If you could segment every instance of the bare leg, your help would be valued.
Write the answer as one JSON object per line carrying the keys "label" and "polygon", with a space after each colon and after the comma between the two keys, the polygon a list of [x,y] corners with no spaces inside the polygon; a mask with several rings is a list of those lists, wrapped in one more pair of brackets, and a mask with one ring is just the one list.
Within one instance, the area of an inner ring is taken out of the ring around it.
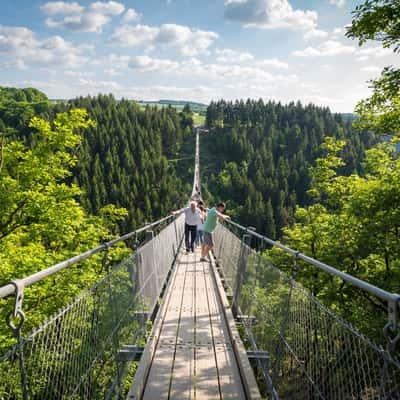
{"label": "bare leg", "polygon": [[207,256],[209,250],[209,246],[207,244],[203,243],[202,246],[201,257],[204,258]]}

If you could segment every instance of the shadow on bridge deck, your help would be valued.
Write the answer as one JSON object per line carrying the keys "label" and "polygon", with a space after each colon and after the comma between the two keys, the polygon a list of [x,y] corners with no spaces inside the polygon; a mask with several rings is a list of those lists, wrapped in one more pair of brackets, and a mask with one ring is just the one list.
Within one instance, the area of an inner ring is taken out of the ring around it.
{"label": "shadow on bridge deck", "polygon": [[[195,253],[180,254],[170,281],[163,305],[156,320],[157,326],[153,327],[154,336],[149,339],[154,342],[146,347],[153,350],[151,357],[144,357],[130,392],[128,399],[142,398],[147,400],[160,399],[237,399],[258,398],[259,394],[251,368],[247,365],[239,365],[242,360],[235,352],[237,345],[232,344],[232,337],[239,342],[236,328],[226,320],[226,312],[231,313],[224,294],[218,284],[213,264],[209,262],[200,262],[200,252],[198,248]],[[246,389],[250,383],[253,388],[250,392]],[[242,350],[245,354],[244,346],[240,343]]]}

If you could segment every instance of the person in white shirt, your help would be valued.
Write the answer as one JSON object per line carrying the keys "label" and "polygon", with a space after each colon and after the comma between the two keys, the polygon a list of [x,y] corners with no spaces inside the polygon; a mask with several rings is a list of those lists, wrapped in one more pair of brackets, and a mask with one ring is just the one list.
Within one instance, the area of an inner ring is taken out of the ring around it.
{"label": "person in white shirt", "polygon": [[177,211],[172,212],[172,215],[178,215],[184,213],[185,215],[185,244],[187,252],[191,251],[194,252],[194,244],[196,240],[197,230],[197,226],[202,223],[201,216],[201,211],[197,207],[196,202],[192,201],[189,206]]}

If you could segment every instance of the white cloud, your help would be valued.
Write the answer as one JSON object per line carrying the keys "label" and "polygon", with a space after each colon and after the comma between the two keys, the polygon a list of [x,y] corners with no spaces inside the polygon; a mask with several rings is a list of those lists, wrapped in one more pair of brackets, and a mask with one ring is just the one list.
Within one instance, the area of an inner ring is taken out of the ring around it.
{"label": "white cloud", "polygon": [[121,22],[125,24],[131,21],[138,21],[141,17],[141,15],[131,8],[129,8],[124,15]]}
{"label": "white cloud", "polygon": [[44,13],[53,15],[58,14],[64,15],[59,20],[52,17],[46,18],[46,25],[51,28],[65,29],[80,32],[95,32],[100,33],[105,25],[112,20],[110,16],[115,16],[121,14],[125,10],[125,6],[118,2],[113,1],[103,2],[98,1],[93,3],[92,3],[86,8],[76,3],[54,2],[49,2],[42,6],[41,8]]}
{"label": "white cloud", "polygon": [[267,29],[284,28],[295,29],[312,30],[316,29],[317,25],[318,16],[317,12],[308,10],[294,10],[288,0],[225,0],[225,18],[231,21],[238,22],[247,27],[254,27]]}
{"label": "white cloud", "polygon": [[329,40],[322,43],[316,47],[308,47],[304,50],[294,51],[293,54],[298,57],[331,57],[340,55],[351,54],[355,52],[355,48],[352,46],[345,45],[338,41],[334,40]]}
{"label": "white cloud", "polygon": [[69,3],[61,1],[56,1],[54,2],[48,2],[41,6],[40,8],[44,13],[49,15],[62,14],[68,14],[81,13],[84,9],[85,8],[76,2],[73,2]]}
{"label": "white cloud", "polygon": [[337,27],[333,29],[331,36],[332,39],[336,39],[343,38],[345,34],[345,27]]}
{"label": "white cloud", "polygon": [[152,58],[146,55],[141,56],[137,56],[133,57],[132,58],[129,63],[129,67],[133,69],[138,70],[145,72],[157,71],[162,72],[166,72],[176,70],[179,68],[179,63],[168,59],[162,59]]}
{"label": "white cloud", "polygon": [[110,45],[124,47],[136,46],[145,45],[151,45],[155,40],[158,32],[158,28],[139,24],[135,26],[124,24],[124,25],[117,27],[111,36],[108,41]]}
{"label": "white cloud", "polygon": [[337,6],[340,8],[343,8],[345,5],[345,0],[329,0],[329,3]]}
{"label": "white cloud", "polygon": [[[229,64],[209,63],[203,63],[195,58],[188,59],[178,62],[173,60],[153,58],[144,55],[132,57],[129,63],[129,67],[141,73],[156,72],[167,73],[174,76],[174,81],[183,77],[194,79],[194,77],[208,81],[213,81],[217,83],[228,83],[237,84],[238,79],[248,82],[253,82],[256,84],[278,82],[283,84],[296,82],[298,78],[294,75],[274,74],[259,66],[248,66],[230,63]],[[278,62],[278,60],[264,60],[266,65]]]}
{"label": "white cloud", "polygon": [[91,71],[82,71],[70,70],[66,70],[65,72],[64,70],[64,75],[70,77],[77,78],[94,77],[95,75],[95,73]]}
{"label": "white cloud", "polygon": [[113,76],[113,77],[116,76],[121,76],[122,74],[122,73],[118,71],[114,68],[107,68],[103,70],[106,75]]}
{"label": "white cloud", "polygon": [[79,78],[75,84],[79,87],[83,87],[87,93],[94,93],[115,92],[119,93],[125,87],[119,83],[115,81],[94,80],[90,79]]}
{"label": "white cloud", "polygon": [[18,62],[26,64],[49,65],[60,65],[67,68],[75,68],[87,63],[88,59],[84,54],[87,53],[88,46],[84,45],[77,47],[59,36],[53,36],[43,40],[38,40],[32,31],[24,27],[12,27],[0,26],[0,53],[6,61],[20,60]]}
{"label": "white cloud", "polygon": [[358,58],[356,58],[360,61],[364,61],[373,58],[380,58],[387,57],[393,55],[393,51],[387,48],[385,48],[376,46],[374,47],[369,47],[363,48],[357,51]]}
{"label": "white cloud", "polygon": [[285,62],[283,62],[276,58],[271,58],[273,59],[267,59],[257,62],[258,65],[263,66],[269,66],[274,67],[280,69],[287,69],[289,68],[289,64]]}
{"label": "white cloud", "polygon": [[123,68],[127,67],[130,59],[131,58],[127,55],[119,55],[112,53],[108,56],[107,56],[106,60],[103,60],[111,65],[116,68]]}
{"label": "white cloud", "polygon": [[20,59],[15,59],[17,60],[11,60],[5,61],[0,63],[0,69],[12,69],[23,70],[27,69],[27,67],[24,61]]}
{"label": "white cloud", "polygon": [[46,25],[51,28],[58,28],[70,30],[80,32],[92,32],[101,33],[103,26],[109,22],[110,18],[102,14],[92,13],[89,12],[82,15],[76,16],[67,16],[60,20],[56,20],[52,18],[46,19]]}
{"label": "white cloud", "polygon": [[95,12],[100,14],[113,15],[118,15],[124,12],[125,8],[126,7],[122,4],[118,2],[113,1],[103,2],[98,1],[93,3],[88,7]]}
{"label": "white cloud", "polygon": [[328,36],[328,33],[325,31],[318,29],[313,29],[306,32],[305,31],[304,38],[307,40],[317,38],[324,38]]}
{"label": "white cloud", "polygon": [[248,52],[242,52],[230,49],[217,49],[216,48],[215,52],[216,56],[217,54],[216,61],[220,63],[225,63],[250,61],[254,59],[254,56]]}
{"label": "white cloud", "polygon": [[125,25],[116,28],[114,32],[111,36],[108,41],[110,45],[123,47],[136,46],[145,46],[151,49],[158,45],[175,48],[181,55],[192,56],[205,52],[219,35],[214,32],[188,28],[190,27],[174,24],[164,24],[158,27],[139,24],[135,26]]}
{"label": "white cloud", "polygon": [[361,71],[372,73],[380,73],[382,69],[381,67],[375,66],[368,66],[361,68]]}

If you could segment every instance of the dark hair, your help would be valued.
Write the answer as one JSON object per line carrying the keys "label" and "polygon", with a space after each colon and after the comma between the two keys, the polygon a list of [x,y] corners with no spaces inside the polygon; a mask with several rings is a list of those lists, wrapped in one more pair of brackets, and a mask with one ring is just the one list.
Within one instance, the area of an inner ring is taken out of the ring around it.
{"label": "dark hair", "polygon": [[226,204],[223,202],[221,202],[217,204],[217,208],[222,207],[225,209],[226,208]]}
{"label": "dark hair", "polygon": [[204,206],[204,202],[202,200],[198,200],[197,202],[198,206]]}

